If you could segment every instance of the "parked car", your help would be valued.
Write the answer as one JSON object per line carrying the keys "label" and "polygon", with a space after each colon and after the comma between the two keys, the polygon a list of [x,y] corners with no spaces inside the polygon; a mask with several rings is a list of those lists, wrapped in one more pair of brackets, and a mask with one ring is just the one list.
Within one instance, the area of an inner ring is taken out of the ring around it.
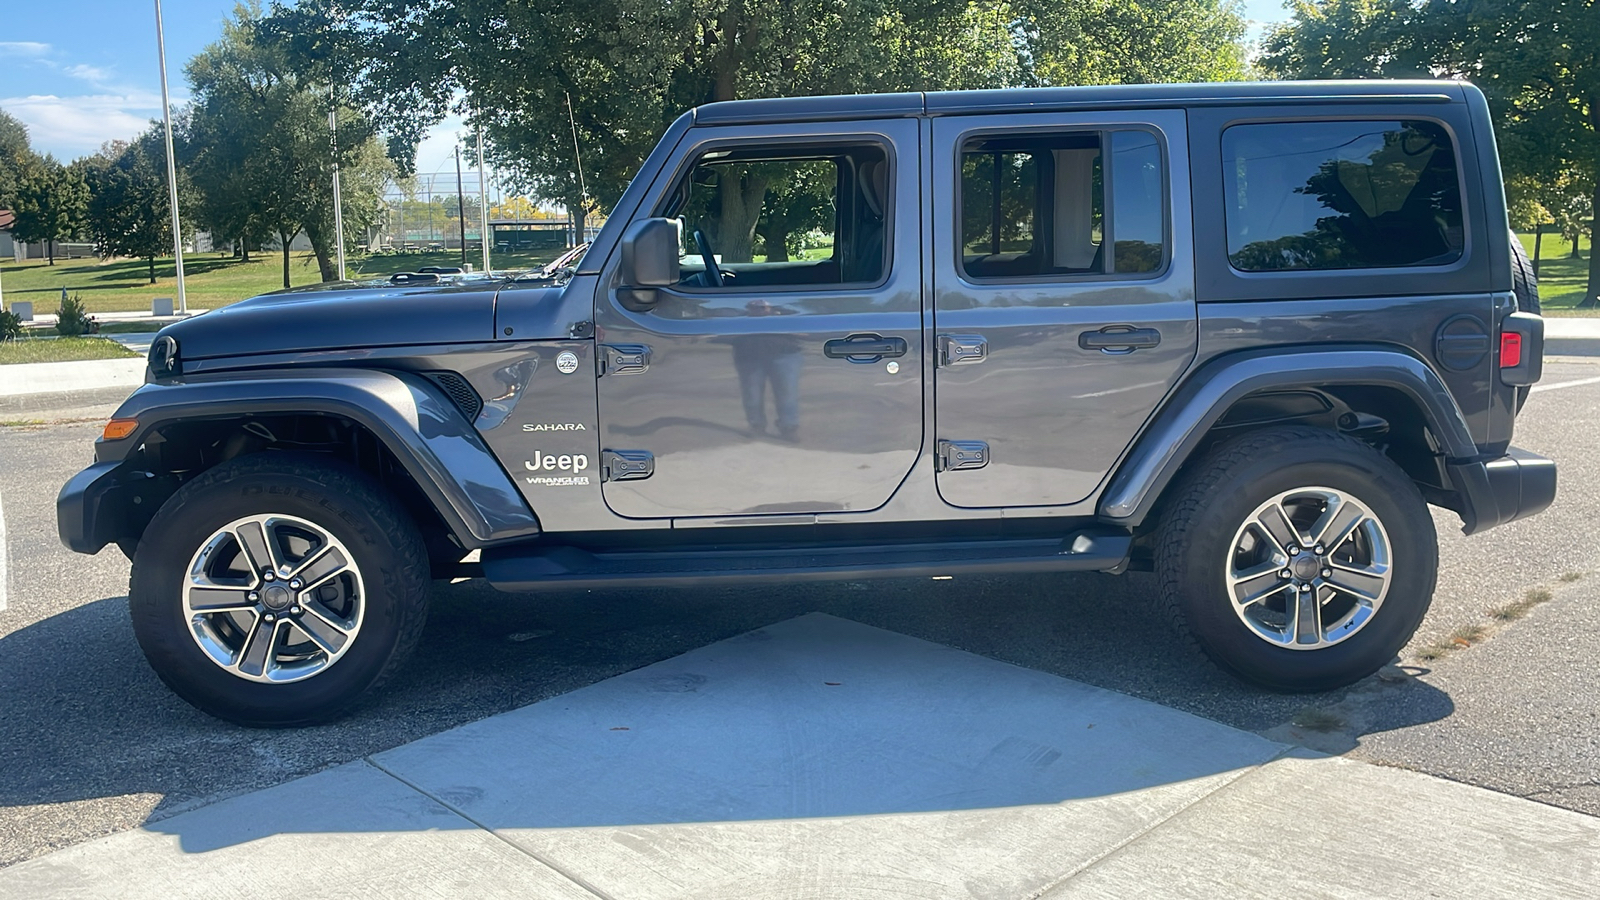
{"label": "parked car", "polygon": [[571,274],[550,282],[449,275],[415,287],[386,283],[256,297],[164,328],[150,350],[148,382],[121,406],[96,445],[96,459],[59,496],[60,536],[80,553],[116,543],[130,558],[133,632],[157,673],[183,698],[215,716],[250,725],[299,725],[338,716],[387,679],[422,639],[429,579],[471,575],[512,592],[989,573],[1154,570],[1160,607],[1224,670],[1275,690],[1323,690],[1361,679],[1394,658],[1427,612],[1439,562],[1430,504],[1457,512],[1468,535],[1544,510],[1555,494],[1554,463],[1511,446],[1518,409],[1542,369],[1542,324],[1527,264],[1509,230],[1485,97],[1468,83],[1427,81],[1133,86],[755,100],[700,106],[671,125]]}

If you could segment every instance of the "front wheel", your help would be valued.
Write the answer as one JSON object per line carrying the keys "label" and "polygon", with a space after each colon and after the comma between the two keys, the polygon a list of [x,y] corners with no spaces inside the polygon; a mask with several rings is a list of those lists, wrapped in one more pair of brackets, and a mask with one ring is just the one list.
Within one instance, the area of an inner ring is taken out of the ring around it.
{"label": "front wheel", "polygon": [[1431,601],[1437,570],[1436,534],[1427,506],[1414,483],[1392,460],[1359,440],[1320,429],[1286,428],[1247,434],[1219,445],[1176,487],[1159,537],[1156,558],[1163,602],[1175,622],[1222,668],[1247,680],[1281,691],[1317,691],[1343,686],[1371,674],[1394,658],[1418,627]]}
{"label": "front wheel", "polygon": [[358,471],[311,455],[265,453],[239,458],[211,469],[181,488],[152,519],[134,555],[129,599],[135,636],[157,675],[184,700],[216,717],[248,726],[294,726],[326,721],[345,712],[390,675],[417,644],[426,617],[427,553],[413,523],[387,493]]}

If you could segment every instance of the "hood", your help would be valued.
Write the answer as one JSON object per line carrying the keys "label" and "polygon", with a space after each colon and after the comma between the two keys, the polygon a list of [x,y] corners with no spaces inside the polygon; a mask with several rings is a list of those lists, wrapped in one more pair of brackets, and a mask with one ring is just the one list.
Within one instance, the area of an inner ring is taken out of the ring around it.
{"label": "hood", "polygon": [[169,325],[160,334],[176,339],[181,361],[245,355],[305,351],[330,351],[385,346],[483,342],[494,340],[494,302],[500,279],[479,278],[422,286],[342,282],[261,295]]}

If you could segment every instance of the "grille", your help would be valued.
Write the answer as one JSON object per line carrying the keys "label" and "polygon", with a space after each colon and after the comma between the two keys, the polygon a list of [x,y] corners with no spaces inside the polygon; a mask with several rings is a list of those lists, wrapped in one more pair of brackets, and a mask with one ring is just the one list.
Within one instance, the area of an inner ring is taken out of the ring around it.
{"label": "grille", "polygon": [[475,421],[482,407],[482,400],[463,376],[455,372],[426,372],[426,377],[441,389],[469,422]]}

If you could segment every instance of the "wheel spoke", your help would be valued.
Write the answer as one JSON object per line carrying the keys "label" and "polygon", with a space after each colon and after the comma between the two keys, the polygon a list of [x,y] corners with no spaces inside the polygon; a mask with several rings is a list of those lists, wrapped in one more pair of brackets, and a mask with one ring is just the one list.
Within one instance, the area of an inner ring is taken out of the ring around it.
{"label": "wheel spoke", "polygon": [[1310,533],[1315,543],[1323,546],[1330,552],[1342,544],[1367,517],[1367,512],[1357,504],[1347,499],[1341,497],[1328,499],[1328,508],[1311,527]]}
{"label": "wheel spoke", "polygon": [[1297,591],[1288,604],[1289,617],[1287,633],[1293,642],[1304,645],[1319,643],[1322,638],[1321,606],[1315,590]]}
{"label": "wheel spoke", "polygon": [[1331,568],[1332,575],[1326,580],[1340,589],[1374,602],[1380,598],[1387,582],[1387,567],[1378,565],[1359,567],[1335,562]]}
{"label": "wheel spoke", "polygon": [[328,547],[322,552],[302,563],[298,571],[292,574],[297,577],[303,582],[301,591],[309,591],[321,583],[343,571],[348,567],[348,560],[338,548]]}
{"label": "wheel spoke", "polygon": [[1287,583],[1281,576],[1278,565],[1263,564],[1240,573],[1234,578],[1233,591],[1236,604],[1241,607],[1252,605],[1284,589]]}
{"label": "wheel spoke", "polygon": [[254,608],[255,603],[249,599],[250,589],[238,587],[200,586],[194,585],[189,587],[187,598],[188,607],[193,612],[211,613]]}
{"label": "wheel spoke", "polygon": [[304,613],[293,621],[296,627],[305,634],[330,656],[339,652],[349,638],[347,625],[327,611],[317,602],[313,601],[303,604]]}
{"label": "wheel spoke", "polygon": [[269,569],[276,570],[277,564],[271,546],[271,542],[261,522],[253,520],[242,523],[236,528],[235,536],[254,576],[259,577],[262,572]]}
{"label": "wheel spoke", "polygon": [[1280,504],[1274,504],[1257,515],[1257,521],[1261,528],[1276,546],[1276,550],[1286,558],[1290,555],[1287,548],[1301,543],[1301,536],[1288,519]]}
{"label": "wheel spoke", "polygon": [[252,626],[240,649],[235,667],[241,672],[253,676],[261,676],[265,674],[277,641],[278,632],[282,621],[266,622],[259,616]]}

